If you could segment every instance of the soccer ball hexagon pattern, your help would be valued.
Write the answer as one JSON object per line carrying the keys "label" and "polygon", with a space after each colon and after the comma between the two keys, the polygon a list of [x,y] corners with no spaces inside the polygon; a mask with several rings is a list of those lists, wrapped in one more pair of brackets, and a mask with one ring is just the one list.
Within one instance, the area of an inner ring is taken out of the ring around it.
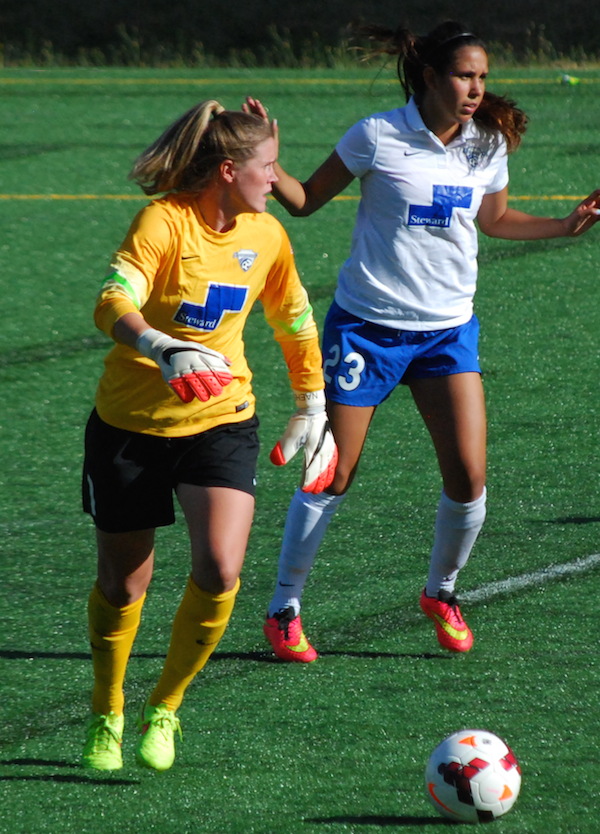
{"label": "soccer ball hexagon pattern", "polygon": [[433,751],[427,765],[425,777],[428,798],[439,813],[458,822],[489,822],[507,813],[513,806],[518,796],[521,783],[521,770],[514,754],[504,741],[492,733],[484,730],[466,729],[452,734],[443,740]]}

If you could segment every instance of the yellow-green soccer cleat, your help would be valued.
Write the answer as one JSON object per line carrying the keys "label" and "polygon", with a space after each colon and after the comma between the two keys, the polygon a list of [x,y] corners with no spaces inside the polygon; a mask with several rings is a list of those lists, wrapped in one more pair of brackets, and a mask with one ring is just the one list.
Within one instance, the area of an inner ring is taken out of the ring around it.
{"label": "yellow-green soccer cleat", "polygon": [[87,734],[82,759],[83,767],[105,771],[109,771],[121,769],[123,765],[121,746],[124,724],[124,716],[112,712],[107,715],[94,714],[87,727]]}
{"label": "yellow-green soccer cleat", "polygon": [[136,759],[139,765],[159,771],[168,770],[172,765],[175,758],[175,745],[174,738],[176,731],[182,739],[181,723],[175,713],[164,704],[153,706],[146,704],[143,708],[139,723],[141,737],[136,750]]}

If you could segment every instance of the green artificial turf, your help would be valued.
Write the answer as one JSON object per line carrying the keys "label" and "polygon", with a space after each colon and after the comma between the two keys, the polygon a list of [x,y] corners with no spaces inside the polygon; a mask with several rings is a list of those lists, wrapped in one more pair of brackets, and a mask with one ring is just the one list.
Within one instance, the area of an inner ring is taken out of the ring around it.
{"label": "green artificial turf", "polygon": [[[95,70],[0,71],[3,123],[0,145],[1,280],[0,373],[1,610],[0,833],[5,834],[360,834],[440,831],[446,824],[425,799],[424,770],[429,753],[446,734],[464,727],[484,727],[506,738],[523,766],[522,793],[513,811],[493,825],[500,831],[522,834],[596,834],[598,806],[599,681],[595,606],[598,596],[598,371],[600,320],[597,259],[600,229],[579,240],[522,243],[482,240],[477,311],[482,323],[481,355],[489,413],[489,518],[459,584],[477,641],[470,655],[453,657],[439,651],[433,629],[418,611],[440,485],[433,451],[406,389],[398,390],[377,413],[356,482],[326,538],[304,597],[303,624],[322,656],[310,667],[277,664],[262,637],[262,621],[271,590],[285,513],[300,471],[297,461],[282,470],[270,466],[267,455],[293,409],[284,364],[259,308],[251,314],[246,335],[262,427],[257,510],[236,610],[217,652],[190,689],[180,713],[185,736],[174,768],[165,774],[142,773],[133,762],[135,713],[158,675],[189,564],[184,524],[158,532],[157,567],[128,674],[125,768],[114,775],[89,774],[79,764],[91,684],[84,609],[96,567],[92,526],[78,506],[83,433],[108,341],[93,328],[91,313],[99,281],[133,214],[144,203],[126,176],[134,157],[178,114],[201,99],[215,97],[234,109],[248,93],[261,97],[281,126],[281,160],[295,175],[306,176],[329,153],[344,129],[362,115],[402,103],[390,72],[223,72]],[[579,86],[560,86],[555,70],[503,71],[491,75],[490,89],[515,97],[530,116],[530,128],[511,164],[511,206],[562,217],[597,184],[597,100],[600,71],[582,71]],[[310,219],[291,219],[273,202],[269,207],[289,229],[302,275],[321,325],[348,247],[357,203],[357,186]]]}

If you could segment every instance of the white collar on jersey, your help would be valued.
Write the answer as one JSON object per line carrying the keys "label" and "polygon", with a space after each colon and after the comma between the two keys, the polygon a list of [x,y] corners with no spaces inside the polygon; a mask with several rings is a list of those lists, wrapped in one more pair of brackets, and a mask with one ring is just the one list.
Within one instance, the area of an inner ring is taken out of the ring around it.
{"label": "white collar on jersey", "polygon": [[[439,143],[441,147],[449,147],[442,145],[434,134],[428,129],[423,120],[413,95],[404,108],[405,115],[407,123],[411,130],[418,132],[424,132],[434,138],[437,144]],[[453,146],[457,144],[461,144],[478,135],[478,130],[477,126],[471,118],[462,128],[459,134],[449,144]]]}

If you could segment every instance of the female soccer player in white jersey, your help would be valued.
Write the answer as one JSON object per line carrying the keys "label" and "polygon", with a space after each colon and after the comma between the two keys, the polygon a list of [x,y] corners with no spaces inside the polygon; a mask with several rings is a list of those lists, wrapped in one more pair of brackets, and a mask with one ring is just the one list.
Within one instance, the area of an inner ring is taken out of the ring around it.
{"label": "female soccer player in white jersey", "polygon": [[267,196],[277,178],[274,172],[277,144],[271,125],[257,115],[227,110],[210,100],[184,114],[138,158],[131,175],[147,194],[168,193],[140,210],[116,254],[97,301],[94,321],[117,342],[108,355],[87,430],[82,502],[97,526],[98,576],[87,605],[94,674],[92,710],[83,756],[84,766],[110,771],[122,767],[121,743],[124,721],[124,676],[153,568],[155,528],[174,522],[173,492],[183,510],[191,542],[191,574],[173,624],[171,641],[160,678],[141,711],[136,759],[142,766],[164,771],[175,761],[174,735],[181,730],[176,713],[186,688],[218,644],[232,612],[253,515],[258,424],[242,338],[243,327],[255,301],[260,300],[284,356],[298,408],[276,448],[287,459],[304,447],[303,490],[321,491],[333,477],[337,452],[326,418],[321,352],[312,310],[297,273],[289,240],[280,223],[265,212]]}
{"label": "female soccer player in white jersey", "polygon": [[[477,276],[477,226],[486,235],[518,241],[579,235],[597,222],[600,191],[595,192],[564,219],[536,217],[508,207],[507,153],[518,147],[527,118],[512,102],[485,92],[489,64],[483,42],[459,23],[447,21],[422,38],[401,27],[395,32],[371,26],[367,34],[382,45],[378,52],[398,55],[398,73],[408,103],[404,107],[373,115],[350,127],[333,152],[304,184],[278,168],[274,195],[294,216],[309,216],[338,194],[356,177],[360,179],[361,194],[350,254],[340,271],[337,289],[324,326],[323,352],[328,412],[340,456],[333,482],[322,494],[294,494],[287,517],[275,591],[268,609],[265,632],[277,656],[288,661],[311,662],[318,655],[304,635],[299,614],[303,588],[325,530],[353,480],[374,412],[400,382],[407,385],[432,438],[444,484],[437,510],[429,573],[419,602],[424,613],[434,621],[441,646],[459,653],[470,650],[474,636],[462,617],[454,592],[458,572],[466,563],[485,518],[486,418],[477,347],[479,325],[472,309]],[[247,99],[245,109],[266,116],[263,105],[256,99]]]}

